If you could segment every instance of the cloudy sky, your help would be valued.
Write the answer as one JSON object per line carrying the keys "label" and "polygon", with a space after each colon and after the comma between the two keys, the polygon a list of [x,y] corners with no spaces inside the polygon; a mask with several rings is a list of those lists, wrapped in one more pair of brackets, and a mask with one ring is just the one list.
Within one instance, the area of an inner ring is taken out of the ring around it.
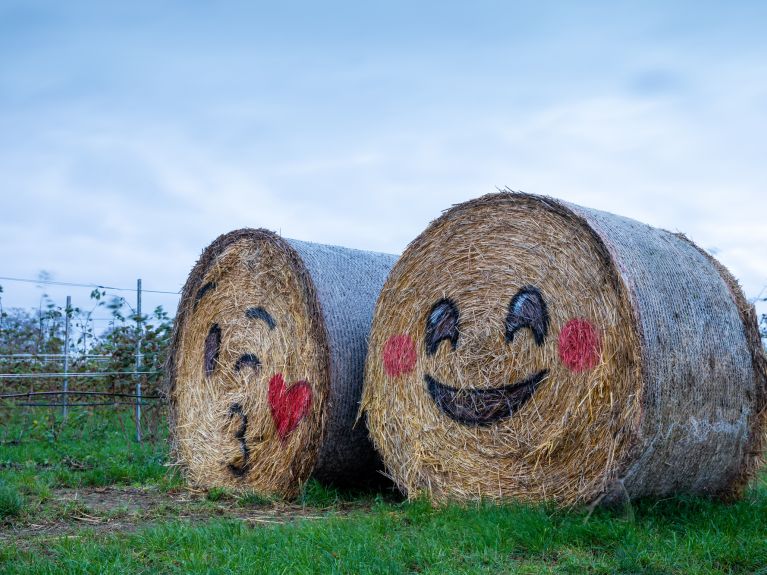
{"label": "cloudy sky", "polygon": [[[397,253],[446,207],[506,186],[623,214],[657,226],[682,231],[718,256],[741,280],[749,297],[757,297],[767,282],[767,3],[763,2],[409,2],[58,2],[0,1],[0,277],[35,278],[42,269],[58,280],[131,287],[140,276],[146,288],[177,291],[202,249],[219,234],[242,226],[273,228],[288,237]],[[42,292],[33,285],[2,280],[4,306],[35,306]],[[88,289],[47,286],[53,296],[87,299]],[[147,305],[175,306],[175,296],[148,294]]]}

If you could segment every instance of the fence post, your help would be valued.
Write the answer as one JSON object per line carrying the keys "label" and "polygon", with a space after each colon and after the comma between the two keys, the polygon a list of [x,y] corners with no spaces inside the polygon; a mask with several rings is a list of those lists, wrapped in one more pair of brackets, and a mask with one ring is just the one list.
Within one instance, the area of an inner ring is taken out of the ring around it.
{"label": "fence post", "polygon": [[68,414],[68,380],[69,358],[70,326],[71,295],[66,297],[65,320],[64,356],[63,374],[63,415],[65,419]]}
{"label": "fence post", "polygon": [[142,442],[141,417],[141,377],[139,373],[141,371],[142,359],[141,347],[142,339],[142,316],[141,303],[142,279],[137,279],[137,297],[136,320],[136,353],[135,361],[136,395],[135,412],[136,438],[138,442]]}

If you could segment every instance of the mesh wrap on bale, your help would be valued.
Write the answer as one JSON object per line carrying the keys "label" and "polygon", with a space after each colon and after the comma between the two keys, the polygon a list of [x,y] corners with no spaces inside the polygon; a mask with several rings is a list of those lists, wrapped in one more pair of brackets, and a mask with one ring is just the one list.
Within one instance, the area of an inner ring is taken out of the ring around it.
{"label": "mesh wrap on bale", "polygon": [[615,215],[529,194],[502,192],[460,204],[447,211],[410,244],[390,274],[377,303],[371,332],[362,403],[372,438],[392,478],[410,496],[425,493],[434,499],[495,499],[552,500],[571,504],[687,492],[726,498],[737,497],[760,463],[764,436],[767,372],[754,312],[734,278],[721,265],[686,238]]}
{"label": "mesh wrap on bale", "polygon": [[326,482],[355,483],[370,477],[378,461],[363,425],[355,425],[361,391],[367,339],[376,296],[396,258],[390,255],[284,239],[267,230],[241,229],[222,235],[206,248],[191,272],[183,290],[176,318],[166,372],[173,456],[192,483],[206,487],[225,486],[288,496],[295,495],[311,474]]}

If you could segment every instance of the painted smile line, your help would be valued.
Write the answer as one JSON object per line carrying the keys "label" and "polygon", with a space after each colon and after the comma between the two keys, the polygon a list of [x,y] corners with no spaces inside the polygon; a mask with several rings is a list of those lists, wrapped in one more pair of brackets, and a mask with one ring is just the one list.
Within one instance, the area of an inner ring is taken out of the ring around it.
{"label": "painted smile line", "polygon": [[449,417],[463,424],[479,426],[489,425],[499,420],[510,417],[528,401],[538,387],[548,376],[548,370],[543,370],[519,382],[498,388],[479,389],[475,388],[465,389],[458,389],[447,386],[426,373],[424,377],[428,390],[433,400],[439,409]]}

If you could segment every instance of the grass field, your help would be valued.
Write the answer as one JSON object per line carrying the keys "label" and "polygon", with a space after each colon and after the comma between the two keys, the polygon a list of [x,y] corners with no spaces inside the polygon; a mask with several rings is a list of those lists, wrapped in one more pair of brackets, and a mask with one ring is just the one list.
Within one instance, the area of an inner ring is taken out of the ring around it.
{"label": "grass field", "polygon": [[405,502],[393,491],[343,492],[310,483],[296,502],[271,501],[254,493],[234,494],[223,490],[197,491],[188,489],[173,468],[167,467],[165,441],[137,444],[132,438],[130,413],[73,411],[66,424],[42,411],[10,417],[11,410],[0,410],[0,573],[532,573],[767,573],[767,484],[763,475],[742,501],[732,506],[689,497],[642,503],[618,511],[558,510],[552,507],[475,505],[433,508],[424,501]]}

